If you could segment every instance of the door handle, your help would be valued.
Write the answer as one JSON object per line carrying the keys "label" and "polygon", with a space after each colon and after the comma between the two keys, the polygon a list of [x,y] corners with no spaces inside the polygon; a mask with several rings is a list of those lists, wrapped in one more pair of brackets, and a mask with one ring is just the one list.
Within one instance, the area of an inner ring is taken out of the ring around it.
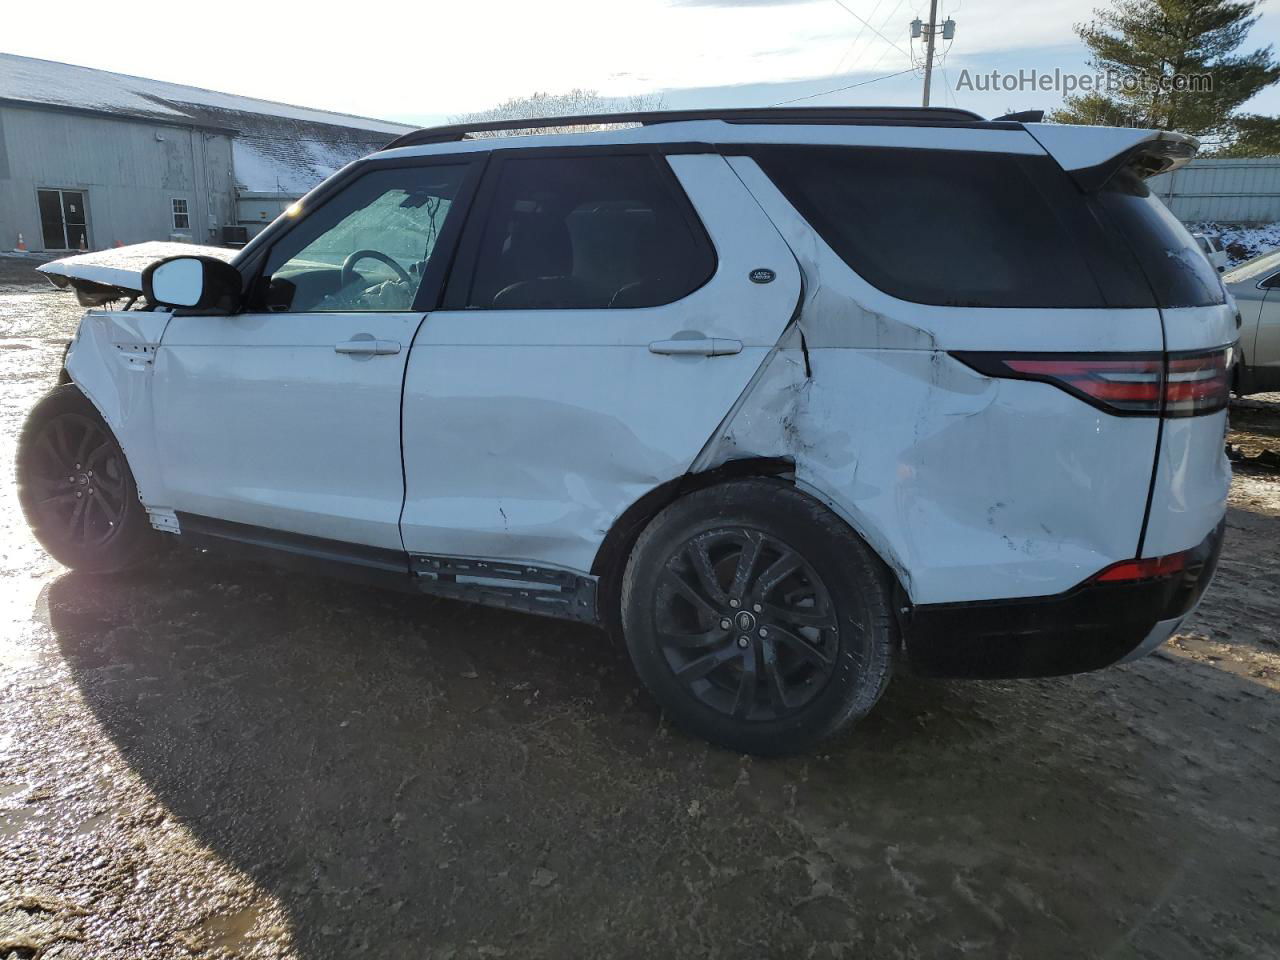
{"label": "door handle", "polygon": [[743,347],[741,341],[721,338],[676,338],[665,340],[655,341],[649,344],[649,351],[656,354],[680,356],[719,356],[734,355],[740,353]]}
{"label": "door handle", "polygon": [[335,344],[334,349],[337,353],[363,357],[382,355],[393,355],[401,352],[401,344],[396,341],[375,339],[370,335],[357,335],[350,340]]}

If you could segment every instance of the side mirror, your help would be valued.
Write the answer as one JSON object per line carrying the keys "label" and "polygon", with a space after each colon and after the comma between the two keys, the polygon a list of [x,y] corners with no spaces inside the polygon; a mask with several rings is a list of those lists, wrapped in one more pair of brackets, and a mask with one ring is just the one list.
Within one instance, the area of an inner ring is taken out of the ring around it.
{"label": "side mirror", "polygon": [[241,295],[241,278],[239,272],[228,264],[215,258],[194,256],[178,256],[164,259],[147,267],[142,274],[143,293],[150,302],[157,305],[217,312],[233,312],[239,303]]}

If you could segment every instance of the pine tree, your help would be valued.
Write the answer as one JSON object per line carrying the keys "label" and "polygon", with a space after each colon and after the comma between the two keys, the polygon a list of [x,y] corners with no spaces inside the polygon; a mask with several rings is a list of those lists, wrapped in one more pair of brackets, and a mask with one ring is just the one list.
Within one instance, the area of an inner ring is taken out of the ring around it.
{"label": "pine tree", "polygon": [[[1063,108],[1050,115],[1053,121],[1175,130],[1228,142],[1238,135],[1231,114],[1258,92],[1280,80],[1280,69],[1269,46],[1244,54],[1235,54],[1259,18],[1254,12],[1259,0],[1115,0],[1112,7],[1094,10],[1094,21],[1074,28],[1091,53],[1090,65],[1101,73],[1109,73],[1126,83],[1122,88],[1067,97]],[[1173,77],[1204,77],[1197,89],[1174,89]]]}

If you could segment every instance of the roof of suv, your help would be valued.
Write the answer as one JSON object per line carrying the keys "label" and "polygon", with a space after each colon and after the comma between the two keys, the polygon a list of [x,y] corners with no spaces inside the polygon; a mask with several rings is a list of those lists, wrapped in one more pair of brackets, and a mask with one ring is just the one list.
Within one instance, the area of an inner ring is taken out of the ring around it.
{"label": "roof of suv", "polygon": [[[978,114],[962,109],[935,107],[809,107],[805,108],[746,108],[711,110],[654,111],[502,120],[457,124],[420,129],[403,135],[390,142],[383,149],[461,141],[476,133],[520,132],[560,127],[611,125],[649,125],[706,120],[740,124],[865,124],[970,125],[991,123]],[[999,120],[1024,120],[1022,115]]]}
{"label": "roof of suv", "polygon": [[[885,107],[809,107],[716,109],[619,113],[484,121],[419,129],[390,141],[376,156],[407,147],[406,154],[481,150],[534,144],[511,142],[541,130],[549,134],[537,147],[651,143],[665,140],[665,132],[677,141],[725,143],[727,130],[736,128],[732,143],[850,143],[851,128],[881,128],[870,140],[860,133],[852,136],[859,143],[896,147],[944,147],[936,135],[947,129],[963,136],[945,138],[947,148],[1051,156],[1087,190],[1098,188],[1119,166],[1130,165],[1142,178],[1175,169],[1193,157],[1199,144],[1196,139],[1176,132],[1118,127],[1044,124],[1041,110],[1014,113],[988,120],[968,110],[940,107]],[[802,128],[782,134],[780,127]],[[611,128],[582,131],[583,127]]]}

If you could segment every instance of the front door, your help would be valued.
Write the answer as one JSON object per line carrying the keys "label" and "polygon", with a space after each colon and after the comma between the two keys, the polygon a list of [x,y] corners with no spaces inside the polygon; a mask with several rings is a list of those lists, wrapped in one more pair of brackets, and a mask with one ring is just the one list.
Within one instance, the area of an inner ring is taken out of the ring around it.
{"label": "front door", "polygon": [[1267,289],[1260,311],[1254,342],[1246,347],[1256,385],[1268,390],[1280,388],[1280,287]]}
{"label": "front door", "polygon": [[441,271],[433,268],[448,242],[437,243],[447,225],[462,212],[459,193],[470,163],[373,164],[284,233],[265,256],[259,276],[251,283],[246,312],[231,316],[175,316],[166,329],[156,358],[155,417],[166,499],[181,517],[207,518],[383,549],[402,550],[398,524],[403,495],[400,438],[401,387],[412,338],[425,313],[421,304]]}
{"label": "front door", "polygon": [[39,189],[37,195],[45,250],[67,250],[86,249],[88,245],[87,224],[84,192],[75,190]]}
{"label": "front door", "polygon": [[614,520],[641,495],[686,472],[796,313],[801,287],[799,270],[791,251],[722,157],[714,153],[669,157],[638,150],[633,154],[535,151],[527,155],[495,155],[463,239],[442,310],[429,315],[416,337],[405,384],[404,455],[407,487],[402,536],[409,553],[519,560],[585,572]]}

